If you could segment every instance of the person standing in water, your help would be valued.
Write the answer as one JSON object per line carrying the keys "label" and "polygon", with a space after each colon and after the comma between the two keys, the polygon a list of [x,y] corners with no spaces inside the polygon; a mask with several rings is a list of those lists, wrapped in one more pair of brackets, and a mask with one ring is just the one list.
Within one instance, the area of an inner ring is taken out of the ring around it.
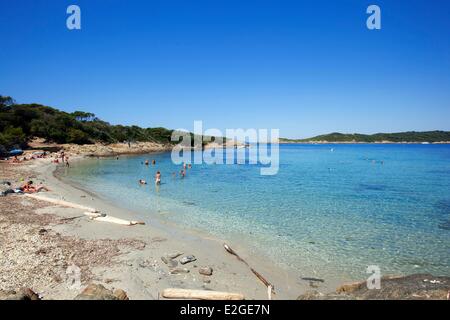
{"label": "person standing in water", "polygon": [[160,185],[161,183],[161,175],[160,171],[157,171],[156,175],[155,176],[155,183],[156,185]]}
{"label": "person standing in water", "polygon": [[155,165],[156,164],[156,160],[153,159],[152,161],[152,165]]}
{"label": "person standing in water", "polygon": [[145,165],[148,166],[149,164],[149,160],[145,160]]}

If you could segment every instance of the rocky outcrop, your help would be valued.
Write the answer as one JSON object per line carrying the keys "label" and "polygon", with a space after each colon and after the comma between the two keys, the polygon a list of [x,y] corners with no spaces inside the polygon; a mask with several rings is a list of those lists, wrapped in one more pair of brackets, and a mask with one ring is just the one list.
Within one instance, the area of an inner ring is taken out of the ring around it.
{"label": "rocky outcrop", "polygon": [[389,300],[446,300],[450,299],[450,277],[438,277],[428,274],[414,274],[412,275],[397,277],[390,276],[381,278],[381,289],[368,289],[365,282],[360,282],[342,285],[333,293],[329,293],[325,294],[314,291],[308,292],[298,297],[298,300]]}
{"label": "rocky outcrop", "polygon": [[75,300],[129,300],[128,296],[127,296],[126,292],[120,289],[117,289],[113,291],[105,288],[102,284],[89,284],[80,294],[75,297]]}
{"label": "rocky outcrop", "polygon": [[213,269],[210,267],[200,267],[198,271],[201,275],[210,276],[213,274]]}
{"label": "rocky outcrop", "polygon": [[0,290],[0,300],[40,300],[40,298],[34,291],[29,288],[23,288],[17,291],[13,290],[7,291]]}

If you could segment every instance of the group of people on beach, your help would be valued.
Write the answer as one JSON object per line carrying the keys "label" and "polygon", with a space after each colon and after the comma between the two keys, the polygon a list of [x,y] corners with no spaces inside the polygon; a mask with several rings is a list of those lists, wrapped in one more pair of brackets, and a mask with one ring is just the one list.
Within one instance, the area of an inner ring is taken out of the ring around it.
{"label": "group of people on beach", "polygon": [[[46,159],[49,154],[45,151],[41,152],[36,152],[27,157],[27,156],[20,157],[16,155],[5,160],[9,162],[15,164],[21,163],[25,161],[29,161],[39,159]],[[53,158],[52,163],[58,164],[61,163],[68,167],[70,166],[69,159],[69,158],[63,151],[58,154],[56,154]]]}
{"label": "group of people on beach", "polygon": [[[187,164],[183,162],[182,168],[179,173],[181,178],[184,178],[186,175],[186,170],[192,168],[192,166],[191,164]],[[155,185],[160,185],[161,183],[161,172],[158,170],[155,175]],[[145,185],[148,183],[143,179],[139,179],[138,182],[141,185]],[[146,161],[142,163],[145,164],[147,167],[150,163],[149,160],[144,160]],[[151,165],[156,165],[156,160],[153,159],[151,163],[153,164]],[[177,177],[176,176],[176,172],[173,172],[172,175],[173,178]]]}
{"label": "group of people on beach", "polygon": [[12,157],[5,159],[11,163],[21,163],[21,162],[33,160],[38,159],[47,158],[47,152],[43,152],[41,153],[34,153],[30,156],[29,157],[25,156],[20,158],[16,155]]}
{"label": "group of people on beach", "polygon": [[60,162],[60,158],[63,165],[64,163],[66,167],[70,167],[69,158],[64,152],[63,150],[59,155],[57,153],[54,158],[53,163],[59,164]]}
{"label": "group of people on beach", "polygon": [[12,194],[17,193],[21,194],[25,193],[28,194],[37,193],[44,190],[45,191],[50,191],[47,187],[41,184],[41,185],[36,186],[33,182],[34,181],[29,180],[19,187],[18,187],[14,189],[11,188],[11,183],[6,181],[5,181],[1,184],[7,188],[2,191],[1,192],[0,196],[5,196],[8,194]]}

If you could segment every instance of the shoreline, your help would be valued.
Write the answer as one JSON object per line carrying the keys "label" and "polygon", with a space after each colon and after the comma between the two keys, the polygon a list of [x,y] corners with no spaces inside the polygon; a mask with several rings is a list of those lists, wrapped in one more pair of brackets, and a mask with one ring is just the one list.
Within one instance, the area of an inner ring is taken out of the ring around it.
{"label": "shoreline", "polygon": [[[129,239],[146,242],[145,250],[132,249],[120,256],[120,260],[109,267],[96,268],[92,271],[101,284],[105,285],[105,279],[115,279],[113,287],[124,289],[131,299],[156,299],[163,289],[173,287],[192,289],[204,289],[242,293],[248,299],[267,299],[267,289],[251,272],[247,266],[225,251],[222,240],[193,230],[180,229],[175,225],[162,223],[153,218],[151,223],[144,226],[123,226],[91,221],[86,216],[53,229],[66,236],[90,240],[106,239],[111,240]],[[80,190],[55,176],[56,165],[37,160],[30,166],[24,166],[31,170],[35,176],[34,180],[41,181],[53,191],[42,193],[47,197],[57,198],[83,205],[93,207],[112,216],[124,219],[133,219],[134,215],[132,211],[112,205],[96,195]],[[273,299],[294,299],[308,291],[309,285],[294,274],[276,267],[264,258],[258,257],[238,243],[225,242],[230,246],[253,267],[274,285],[276,293]],[[176,274],[168,274],[169,268],[161,261],[161,257],[175,251],[182,252],[186,255],[193,254],[198,260],[180,267],[188,269],[190,273]],[[45,212],[68,218],[66,212],[77,215],[81,211],[49,205]],[[206,277],[199,274],[198,269],[205,266],[211,267],[214,271],[212,276]],[[69,298],[72,292],[59,287],[57,297]],[[148,282],[152,282],[152,294],[143,294],[143,289]],[[38,290],[51,298],[55,298],[48,288]],[[321,285],[325,293],[336,288],[328,284]],[[83,161],[82,157],[73,157],[71,162]],[[127,275],[137,274],[131,281]],[[151,264],[151,268],[139,266]],[[23,197],[13,195],[10,197]]]}
{"label": "shoreline", "polygon": [[[232,237],[234,241],[223,236],[212,233],[205,228],[190,227],[180,224],[180,221],[174,221],[166,219],[154,212],[151,212],[148,217],[143,219],[149,220],[152,226],[169,234],[184,235],[197,238],[200,240],[212,241],[219,244],[222,250],[225,243],[232,247],[249,261],[251,266],[264,266],[268,275],[273,274],[272,278],[278,278],[278,275],[284,275],[281,282],[285,281],[286,285],[282,287],[294,287],[291,282],[295,282],[300,291],[304,293],[312,288],[321,290],[325,292],[332,291],[344,283],[349,283],[360,279],[345,277],[340,278],[333,276],[321,274],[317,274],[314,267],[309,272],[295,267],[277,259],[264,252],[263,248],[255,245],[248,240],[241,237],[236,238]],[[63,173],[55,169],[52,175],[60,182],[70,187],[89,194],[98,201],[105,203],[110,207],[130,213],[135,214],[141,218],[143,214],[142,210],[136,209],[130,209],[125,205],[120,204],[118,200],[110,198],[106,196],[98,194],[94,191],[86,188],[78,182],[71,181],[63,176]],[[302,280],[302,278],[316,278],[318,277],[325,282],[312,285],[310,281]],[[89,158],[80,158],[76,161],[81,161],[90,160]],[[136,156],[136,154],[126,154],[131,157]],[[114,158],[114,156],[110,156],[105,158]],[[168,197],[165,201],[171,201]],[[63,167],[61,171],[65,171]]]}
{"label": "shoreline", "polygon": [[[311,288],[308,282],[300,280],[300,276],[297,271],[287,267],[283,267],[279,266],[267,256],[262,254],[247,244],[224,239],[212,234],[206,230],[196,229],[180,225],[176,222],[166,220],[153,214],[146,219],[151,221],[145,226],[139,228],[156,230],[179,241],[192,241],[199,246],[201,251],[205,250],[210,250],[210,245],[225,253],[223,246],[225,243],[229,245],[252,266],[259,271],[264,270],[266,272],[261,272],[268,280],[274,283],[277,290],[277,295],[273,298],[277,299],[281,295],[285,299],[294,299],[301,294],[305,293]],[[129,219],[133,218],[138,212],[120,204],[119,201],[113,201],[98,194],[94,191],[86,190],[83,186],[68,180],[61,176],[61,172],[58,172],[58,168],[54,169],[51,174],[54,178],[64,185],[69,189],[75,189],[82,193],[91,195],[101,212],[104,207],[115,212],[112,215],[120,218]],[[335,279],[327,279],[327,283],[321,284],[320,288],[325,292],[332,291],[343,283]],[[254,275],[250,273],[249,278],[249,284],[251,284],[262,287],[262,295],[257,299],[266,299],[267,297],[265,288]],[[84,161],[86,157],[79,157],[76,162]],[[138,154],[121,154],[125,156],[134,156]],[[234,257],[226,254],[229,259],[234,260]],[[107,158],[116,156],[104,156]],[[77,201],[76,196],[73,201]],[[65,197],[67,200],[72,198]],[[296,281],[296,285],[292,284]]]}
{"label": "shoreline", "polygon": [[[72,299],[91,283],[103,284],[107,289],[124,289],[130,299],[160,299],[161,293],[165,288],[198,289],[231,292],[243,294],[247,300],[258,299],[267,300],[267,289],[246,266],[224,250],[223,245],[225,241],[197,230],[183,229],[173,223],[161,223],[161,219],[153,219],[145,226],[124,226],[90,220],[87,216],[80,217],[81,210],[53,205],[18,195],[0,196],[3,206],[21,206],[20,210],[28,212],[38,224],[21,232],[22,220],[5,224],[0,214],[0,228],[3,232],[19,227],[19,232],[13,230],[15,238],[0,244],[0,254],[6,254],[7,259],[0,259],[0,300],[6,290],[28,287],[37,292],[42,299]],[[263,257],[255,254],[244,245],[226,241],[232,248],[253,267],[275,286],[276,295],[272,299],[447,299],[450,288],[450,278],[415,274],[382,278],[390,286],[385,290],[367,290],[365,281],[346,284],[341,281],[328,279],[324,282],[317,279],[306,281],[297,274],[276,266]],[[29,179],[46,184],[53,191],[42,194],[48,196],[95,208],[102,213],[124,219],[134,219],[135,212],[115,205],[100,197],[61,180],[57,176],[58,165],[49,163],[50,159],[37,159],[19,165],[0,163],[0,168],[5,178],[17,181]],[[167,265],[160,258],[175,252],[196,256],[198,260],[184,265],[178,264],[178,269],[186,269],[188,273],[171,274]],[[67,266],[80,264],[82,275],[82,288],[71,289],[64,278]],[[214,270],[212,276],[201,275],[198,271],[201,267],[210,267]],[[29,279],[44,272],[53,273],[52,277],[43,280]],[[41,238],[51,238],[51,243],[35,241],[36,236],[29,237],[29,233],[38,233]],[[85,156],[70,154],[72,164],[85,160]],[[37,255],[41,261],[29,270],[28,264],[34,263]],[[61,247],[65,250],[65,254],[54,255]],[[21,265],[21,269],[12,268],[11,264]],[[9,176],[10,170],[15,172],[14,179]]]}

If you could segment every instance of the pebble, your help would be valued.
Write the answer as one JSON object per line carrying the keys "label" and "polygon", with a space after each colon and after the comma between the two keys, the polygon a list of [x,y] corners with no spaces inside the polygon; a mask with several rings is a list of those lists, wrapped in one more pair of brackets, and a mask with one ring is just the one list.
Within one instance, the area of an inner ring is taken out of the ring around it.
{"label": "pebble", "polygon": [[203,281],[206,285],[207,284],[211,283],[211,280],[207,278],[204,278]]}
{"label": "pebble", "polygon": [[207,276],[211,276],[213,272],[213,269],[210,267],[201,267],[203,268],[199,268],[198,272],[203,275]]}
{"label": "pebble", "polygon": [[170,270],[170,274],[177,274],[188,273],[190,272],[189,269],[185,268],[175,268]]}
{"label": "pebble", "polygon": [[189,256],[186,256],[180,259],[180,263],[184,265],[185,264],[189,263],[190,262],[196,261],[196,260],[195,256],[191,255],[187,255]]}

